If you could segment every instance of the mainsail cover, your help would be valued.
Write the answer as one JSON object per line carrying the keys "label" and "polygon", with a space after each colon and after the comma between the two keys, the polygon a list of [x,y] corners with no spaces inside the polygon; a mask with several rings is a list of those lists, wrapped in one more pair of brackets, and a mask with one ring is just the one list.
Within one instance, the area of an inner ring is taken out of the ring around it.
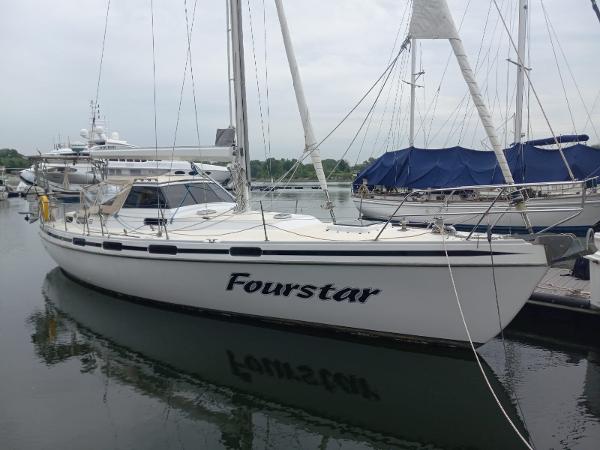
{"label": "mainsail cover", "polygon": [[[475,150],[457,146],[452,148],[436,149],[424,149],[412,147],[396,151],[385,153],[374,162],[359,173],[353,184],[356,190],[364,183],[371,189],[376,186],[391,188],[426,189],[452,188],[462,186],[504,184],[505,180],[500,170],[494,152]],[[559,181],[571,181],[570,176],[557,149],[546,149],[528,145],[516,145],[504,150],[511,172],[516,183],[531,183]],[[576,178],[582,180],[600,175],[600,149],[579,144],[562,148],[566,158]]]}

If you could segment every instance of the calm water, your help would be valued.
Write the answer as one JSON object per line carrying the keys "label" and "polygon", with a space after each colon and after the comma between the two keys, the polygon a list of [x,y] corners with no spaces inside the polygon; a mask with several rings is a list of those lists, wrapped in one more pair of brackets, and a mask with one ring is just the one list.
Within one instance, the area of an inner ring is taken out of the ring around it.
{"label": "calm water", "polygon": [[[435,351],[345,340],[330,336],[299,334],[290,331],[161,310],[125,301],[89,288],[67,278],[45,254],[37,236],[37,224],[27,225],[18,212],[25,207],[19,198],[0,203],[0,444],[5,449],[178,449],[193,448],[352,449],[375,448],[425,449],[522,448],[493,402],[469,353]],[[571,317],[540,316],[536,311],[524,311],[506,333],[506,359],[501,340],[492,341],[481,349],[493,386],[512,418],[540,449],[600,449],[600,350],[598,324]],[[308,200],[321,201],[319,191],[283,192],[277,200],[265,198],[263,206],[315,213]],[[333,190],[339,218],[349,219],[355,215],[345,187]]]}

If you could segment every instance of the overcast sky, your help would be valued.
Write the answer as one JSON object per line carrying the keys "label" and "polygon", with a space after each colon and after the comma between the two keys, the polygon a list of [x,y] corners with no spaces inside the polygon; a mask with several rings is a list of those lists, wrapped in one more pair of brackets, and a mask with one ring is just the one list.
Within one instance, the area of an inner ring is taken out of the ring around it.
{"label": "overcast sky", "polygon": [[[79,139],[79,130],[88,126],[90,100],[95,98],[107,0],[0,1],[0,147],[13,147],[26,154],[48,151],[59,136]],[[285,6],[310,109],[318,138],[326,135],[386,68],[397,34],[401,42],[406,34],[408,0],[285,0]],[[567,104],[539,0],[531,0],[531,78],[557,134],[588,132],[593,143],[600,142],[600,100],[595,103],[600,91],[600,27],[588,0],[544,0],[548,15],[570,64],[568,68],[555,41],[568,100]],[[118,131],[123,138],[137,145],[154,144],[152,49],[150,0],[111,0],[99,96],[102,114],[108,118],[110,131]],[[265,0],[268,84],[270,121],[267,116],[263,14],[263,0],[249,0],[252,17],[250,22],[247,0],[242,0],[244,7],[247,84],[252,158],[263,159],[267,153],[262,136],[253,53],[255,47],[265,128],[270,125],[271,154],[276,157],[297,157],[303,148],[303,138],[273,2]],[[456,109],[467,90],[453,61],[449,64],[437,101],[435,96],[449,53],[448,42],[423,42],[419,46],[419,64],[425,72],[419,87],[417,145],[437,146],[458,144],[481,148],[483,136],[469,105]],[[500,134],[510,134],[513,126],[503,127],[514,111],[514,75],[507,60],[508,41],[489,0],[450,0],[449,4],[457,24],[468,6],[461,31],[473,67],[479,59],[478,77],[490,102]],[[216,128],[228,126],[228,113],[224,1],[198,0],[192,39],[192,57],[201,144],[212,144]],[[173,145],[187,47],[184,1],[154,0],[156,57],[158,145]],[[407,57],[402,57],[381,96],[370,121],[366,123],[367,140],[361,134],[346,156],[353,162],[406,144],[408,86],[402,80],[408,78]],[[373,95],[322,148],[323,157],[340,158],[360,126],[373,101]],[[193,97],[188,70],[177,143],[191,146],[197,143]],[[548,137],[549,131],[534,100],[530,101],[532,137]],[[498,0],[513,30],[516,0]],[[188,0],[189,21],[194,0]],[[507,85],[510,99],[508,113],[506,106]],[[509,65],[512,73],[507,84],[506,75]],[[583,102],[570,75],[575,77]],[[252,46],[250,23],[255,34]]]}

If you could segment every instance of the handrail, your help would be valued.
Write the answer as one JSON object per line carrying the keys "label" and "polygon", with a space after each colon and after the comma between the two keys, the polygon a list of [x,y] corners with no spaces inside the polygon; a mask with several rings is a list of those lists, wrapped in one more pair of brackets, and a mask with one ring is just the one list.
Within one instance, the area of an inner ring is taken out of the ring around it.
{"label": "handrail", "polygon": [[469,240],[475,231],[490,211],[494,205],[504,193],[505,189],[503,188],[492,202],[487,209],[481,216],[477,223],[473,228],[465,240]]}
{"label": "handrail", "polygon": [[411,194],[412,193],[408,193],[404,198],[382,228],[374,239],[374,241],[377,241],[378,239],[389,224],[392,220],[393,218],[400,208]]}

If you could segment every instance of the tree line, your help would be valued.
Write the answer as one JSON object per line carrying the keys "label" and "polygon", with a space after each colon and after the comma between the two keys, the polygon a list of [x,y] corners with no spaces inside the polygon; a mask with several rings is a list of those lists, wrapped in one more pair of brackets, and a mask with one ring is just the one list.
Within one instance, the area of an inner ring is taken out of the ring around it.
{"label": "tree line", "polygon": [[31,165],[28,158],[20,154],[17,150],[13,149],[6,148],[2,148],[0,151],[0,166],[8,168],[26,168]]}
{"label": "tree line", "polygon": [[[300,181],[308,181],[317,179],[315,170],[309,158],[303,163],[299,164],[297,169],[291,170],[299,160],[295,159],[283,159],[269,158],[265,161],[255,160],[251,160],[251,175],[253,180],[264,181],[276,180],[288,172],[288,176],[294,173],[293,180]],[[355,165],[351,165],[345,160],[323,159],[322,163],[325,174],[330,181],[352,181],[357,173],[376,159],[370,157],[369,160],[363,162]]]}

